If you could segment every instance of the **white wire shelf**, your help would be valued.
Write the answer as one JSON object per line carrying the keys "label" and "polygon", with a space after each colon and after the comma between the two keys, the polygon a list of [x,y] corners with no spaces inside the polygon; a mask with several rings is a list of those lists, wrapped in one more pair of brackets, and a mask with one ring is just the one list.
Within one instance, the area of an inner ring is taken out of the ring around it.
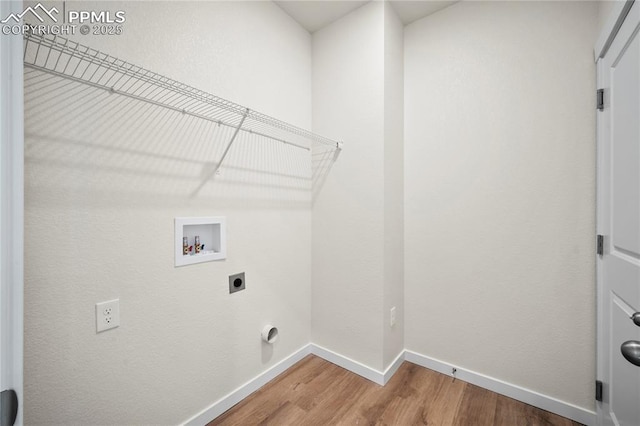
{"label": "white wire shelf", "polygon": [[238,132],[247,132],[281,142],[302,149],[311,150],[313,143],[341,150],[342,142],[315,134],[309,131],[182,83],[68,39],[55,35],[40,35],[27,32],[24,36],[24,66],[108,91],[112,93],[157,105],[175,111],[236,129],[218,165],[220,167]]}

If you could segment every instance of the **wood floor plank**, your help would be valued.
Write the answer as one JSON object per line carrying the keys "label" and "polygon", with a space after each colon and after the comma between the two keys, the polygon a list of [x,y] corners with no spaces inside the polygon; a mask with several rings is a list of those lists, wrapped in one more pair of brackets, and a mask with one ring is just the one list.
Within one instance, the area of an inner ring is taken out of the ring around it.
{"label": "wood floor plank", "polygon": [[571,420],[543,410],[541,410],[521,402],[502,395],[498,395],[497,399],[495,421],[495,426],[579,426],[580,424]]}
{"label": "wood floor plank", "polygon": [[382,414],[375,424],[378,425],[423,425],[427,424],[422,420],[422,411],[419,405],[410,397],[406,398],[402,397],[393,397],[388,403]]}
{"label": "wood floor plank", "polygon": [[308,417],[308,413],[294,404],[289,402],[285,402],[275,411],[271,413],[260,422],[256,424],[263,425],[273,425],[294,424],[296,425],[303,424]]}
{"label": "wood floor plank", "polygon": [[393,377],[384,387],[377,385],[366,383],[370,388],[369,392],[363,396],[360,400],[358,411],[364,418],[368,424],[374,424],[378,422],[392,400],[396,397],[407,398],[417,392],[415,388],[409,383],[412,379],[411,370],[408,365],[403,364],[397,371]]}
{"label": "wood floor plank", "polygon": [[343,381],[332,386],[329,392],[330,398],[325,400],[325,403],[316,405],[309,413],[309,418],[312,424],[322,425],[337,424],[344,418],[348,416],[353,409],[358,406],[358,401],[371,385],[376,385],[363,378],[351,373]]}
{"label": "wood floor plank", "polygon": [[463,382],[433,371],[415,365],[415,380],[419,395],[417,403],[421,408],[421,421],[426,424],[433,425],[452,425],[464,394],[467,384]]}
{"label": "wood floor plank", "polygon": [[495,393],[471,384],[467,384],[465,388],[462,400],[459,406],[452,425],[461,426],[467,425],[488,426],[492,426],[494,422],[497,400],[497,394]]}
{"label": "wood floor plank", "polygon": [[300,392],[294,402],[303,409],[308,412],[312,411],[317,406],[325,406],[330,403],[331,399],[335,396],[334,390],[341,389],[345,387],[344,381],[351,378],[349,372],[337,366],[331,364],[324,367],[322,373],[315,378],[312,382],[300,384],[298,389]]}
{"label": "wood floor plank", "polygon": [[[269,417],[271,413],[279,409],[283,402],[296,398],[296,393],[307,394],[297,387],[302,383],[309,383],[326,370],[326,362],[319,358],[308,356],[279,376],[238,404],[231,410],[214,420],[214,424],[219,425],[248,424],[257,424]],[[281,399],[273,399],[273,388],[277,391]],[[331,377],[331,371],[328,376]]]}
{"label": "wood floor plank", "polygon": [[524,413],[524,404],[513,399],[500,395],[498,395],[496,403],[495,426],[530,426],[530,423],[527,423],[526,415]]}
{"label": "wood floor plank", "polygon": [[309,355],[285,372],[213,421],[208,425],[279,425],[311,426],[340,425],[390,425],[405,426],[414,425],[447,426],[457,425],[472,426],[492,425],[499,426],[578,426],[579,424],[567,419],[408,362],[404,362],[389,382],[383,387],[313,355]]}

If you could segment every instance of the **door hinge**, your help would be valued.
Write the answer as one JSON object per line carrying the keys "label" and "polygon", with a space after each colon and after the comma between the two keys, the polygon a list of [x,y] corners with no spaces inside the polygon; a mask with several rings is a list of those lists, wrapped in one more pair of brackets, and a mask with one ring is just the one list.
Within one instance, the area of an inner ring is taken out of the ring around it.
{"label": "door hinge", "polygon": [[599,111],[603,111],[604,109],[604,89],[598,89],[597,92],[597,108]]}
{"label": "door hinge", "polygon": [[602,235],[597,235],[597,253],[599,256],[603,256],[604,252],[604,236]]}
{"label": "door hinge", "polygon": [[13,426],[16,420],[18,412],[18,400],[17,393],[12,389],[7,390],[3,390],[0,394],[0,403],[1,407],[0,424],[2,426]]}
{"label": "door hinge", "polygon": [[603,385],[602,381],[597,380],[596,382],[595,393],[595,397],[596,401],[598,401],[602,402],[603,400]]}

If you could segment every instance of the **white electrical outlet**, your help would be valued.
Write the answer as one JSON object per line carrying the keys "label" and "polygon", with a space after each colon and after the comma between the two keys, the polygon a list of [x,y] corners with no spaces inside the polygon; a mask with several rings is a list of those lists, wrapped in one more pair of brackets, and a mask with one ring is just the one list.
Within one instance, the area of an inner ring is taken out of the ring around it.
{"label": "white electrical outlet", "polygon": [[119,303],[119,299],[115,299],[109,301],[101,302],[96,304],[96,332],[100,332],[120,326]]}
{"label": "white electrical outlet", "polygon": [[391,327],[395,326],[396,322],[396,308],[395,306],[390,309],[390,327]]}

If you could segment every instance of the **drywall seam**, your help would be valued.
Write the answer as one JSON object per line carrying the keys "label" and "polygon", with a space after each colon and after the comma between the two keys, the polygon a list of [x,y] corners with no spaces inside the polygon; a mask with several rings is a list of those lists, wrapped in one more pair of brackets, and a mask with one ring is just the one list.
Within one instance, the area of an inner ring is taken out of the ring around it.
{"label": "drywall seam", "polygon": [[452,367],[456,369],[455,377],[460,380],[517,400],[533,406],[559,415],[568,418],[586,425],[595,425],[596,421],[596,413],[574,405],[504,381],[453,365],[409,350],[404,350],[404,360],[443,374],[451,375]]}
{"label": "drywall seam", "polygon": [[308,344],[273,366],[220,399],[209,406],[183,423],[190,426],[205,425],[235,405],[279,375],[300,361],[309,354],[312,345]]}

